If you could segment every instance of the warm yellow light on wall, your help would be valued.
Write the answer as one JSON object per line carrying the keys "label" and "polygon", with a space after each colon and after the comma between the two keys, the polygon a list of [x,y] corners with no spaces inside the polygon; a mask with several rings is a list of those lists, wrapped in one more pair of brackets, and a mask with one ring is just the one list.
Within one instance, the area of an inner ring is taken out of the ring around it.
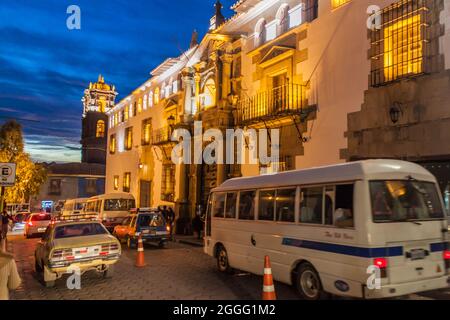
{"label": "warm yellow light on wall", "polygon": [[332,7],[333,9],[337,8],[350,1],[351,0],[331,0],[332,4]]}
{"label": "warm yellow light on wall", "polygon": [[114,176],[114,190],[117,190],[115,191],[119,190],[119,176]]}
{"label": "warm yellow light on wall", "polygon": [[99,120],[97,121],[96,130],[96,138],[103,138],[105,135],[105,122],[103,120]]}
{"label": "warm yellow light on wall", "polygon": [[129,106],[126,106],[124,112],[124,121],[127,121],[129,117]]}
{"label": "warm yellow light on wall", "polygon": [[423,48],[421,28],[421,18],[420,14],[415,16],[401,20],[391,26],[384,29],[384,75],[386,81],[392,81],[404,75],[413,74],[417,74],[422,72]]}
{"label": "warm yellow light on wall", "polygon": [[125,134],[125,148],[126,150],[130,150],[132,149],[133,139],[133,134],[132,127],[130,127],[126,129]]}
{"label": "warm yellow light on wall", "polygon": [[110,138],[110,142],[109,149],[110,153],[113,154],[116,152],[116,136],[114,135],[113,134]]}

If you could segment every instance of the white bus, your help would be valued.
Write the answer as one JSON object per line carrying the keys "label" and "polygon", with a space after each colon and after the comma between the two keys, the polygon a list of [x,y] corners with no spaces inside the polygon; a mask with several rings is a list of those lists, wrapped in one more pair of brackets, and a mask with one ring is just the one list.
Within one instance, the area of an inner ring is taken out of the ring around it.
{"label": "white bus", "polygon": [[76,214],[82,214],[86,203],[88,199],[89,198],[78,198],[76,199],[70,199],[65,201],[63,207],[61,211],[61,215],[64,216],[68,216]]}
{"label": "white bus", "polygon": [[126,193],[112,193],[92,197],[88,199],[85,208],[84,213],[87,215],[97,214],[99,218],[108,230],[112,231],[116,225],[121,224],[125,218],[130,214],[130,209],[135,208],[135,201],[134,197],[130,194]]}
{"label": "white bus", "polygon": [[208,206],[206,220],[205,252],[217,259],[218,270],[228,272],[234,268],[261,275],[264,269],[264,256],[270,257],[274,279],[296,287],[301,297],[310,300],[316,300],[331,294],[369,299],[391,297],[448,287],[450,264],[450,253],[448,246],[447,222],[440,193],[435,177],[422,167],[413,163],[391,160],[370,160],[364,161],[255,177],[231,179],[212,191]]}

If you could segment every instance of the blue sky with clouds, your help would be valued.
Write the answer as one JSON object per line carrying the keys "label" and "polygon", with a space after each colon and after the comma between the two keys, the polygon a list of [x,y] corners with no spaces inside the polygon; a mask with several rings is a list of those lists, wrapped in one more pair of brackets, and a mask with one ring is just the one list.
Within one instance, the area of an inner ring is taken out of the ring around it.
{"label": "blue sky with clouds", "polygon": [[[24,129],[27,150],[36,161],[80,161],[80,141],[82,107],[81,98],[90,81],[96,81],[99,73],[103,74],[106,82],[114,84],[119,94],[118,101],[147,79],[150,71],[168,57],[177,56],[188,47],[192,31],[196,28],[202,36],[207,30],[209,19],[214,13],[214,0],[135,0],[131,1],[119,0],[104,1],[96,0],[16,0],[3,2],[0,6],[0,123],[9,118],[19,119]],[[81,8],[81,30],[68,30],[66,26],[67,7],[73,4]],[[223,0],[225,17],[231,15],[229,8],[234,1]]]}

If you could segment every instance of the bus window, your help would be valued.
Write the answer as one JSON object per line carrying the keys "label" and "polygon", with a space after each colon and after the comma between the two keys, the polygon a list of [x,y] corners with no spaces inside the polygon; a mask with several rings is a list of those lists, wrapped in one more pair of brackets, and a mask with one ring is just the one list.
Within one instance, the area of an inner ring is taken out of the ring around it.
{"label": "bus window", "polygon": [[224,217],[225,201],[225,198],[226,194],[224,193],[216,193],[214,198],[213,209],[213,217],[217,217],[222,218]]}
{"label": "bus window", "polygon": [[343,228],[354,228],[353,204],[354,186],[353,184],[348,184],[346,185],[337,185],[335,193],[335,202],[334,223],[335,226]]}
{"label": "bus window", "polygon": [[235,192],[231,193],[227,193],[226,203],[225,218],[236,218],[236,207],[237,193]]}
{"label": "bus window", "polygon": [[335,191],[335,187],[333,186],[326,186],[325,188],[324,201],[325,208],[324,212],[325,224],[328,225],[333,225],[334,221],[333,216],[334,218],[334,213]]}
{"label": "bus window", "polygon": [[295,206],[296,192],[296,188],[292,189],[282,189],[277,191],[276,202],[276,210],[277,214],[276,216],[276,220],[282,222],[295,222]]}
{"label": "bus window", "polygon": [[244,191],[240,192],[239,205],[239,219],[244,220],[254,220],[255,210],[255,201],[256,191],[252,190],[254,191]]}
{"label": "bus window", "polygon": [[313,188],[302,188],[301,191],[302,198],[301,196],[300,213],[300,222],[303,223],[318,224],[322,224],[322,218],[323,196],[323,187],[315,187]]}
{"label": "bus window", "polygon": [[259,205],[258,220],[265,221],[274,221],[275,199],[275,190],[263,190],[259,191]]}

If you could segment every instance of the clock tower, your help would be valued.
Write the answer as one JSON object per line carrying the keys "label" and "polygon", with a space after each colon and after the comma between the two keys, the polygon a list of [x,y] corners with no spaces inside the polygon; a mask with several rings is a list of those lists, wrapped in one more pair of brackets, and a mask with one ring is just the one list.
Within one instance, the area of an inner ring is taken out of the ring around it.
{"label": "clock tower", "polygon": [[84,91],[84,95],[82,99],[83,105],[82,132],[82,137],[81,141],[82,149],[82,163],[91,163],[106,164],[107,133],[108,131],[108,118],[106,114],[107,111],[114,107],[115,103],[115,99],[118,93],[115,90],[115,86],[106,83],[102,75],[99,75],[97,83],[90,83],[89,88]]}

